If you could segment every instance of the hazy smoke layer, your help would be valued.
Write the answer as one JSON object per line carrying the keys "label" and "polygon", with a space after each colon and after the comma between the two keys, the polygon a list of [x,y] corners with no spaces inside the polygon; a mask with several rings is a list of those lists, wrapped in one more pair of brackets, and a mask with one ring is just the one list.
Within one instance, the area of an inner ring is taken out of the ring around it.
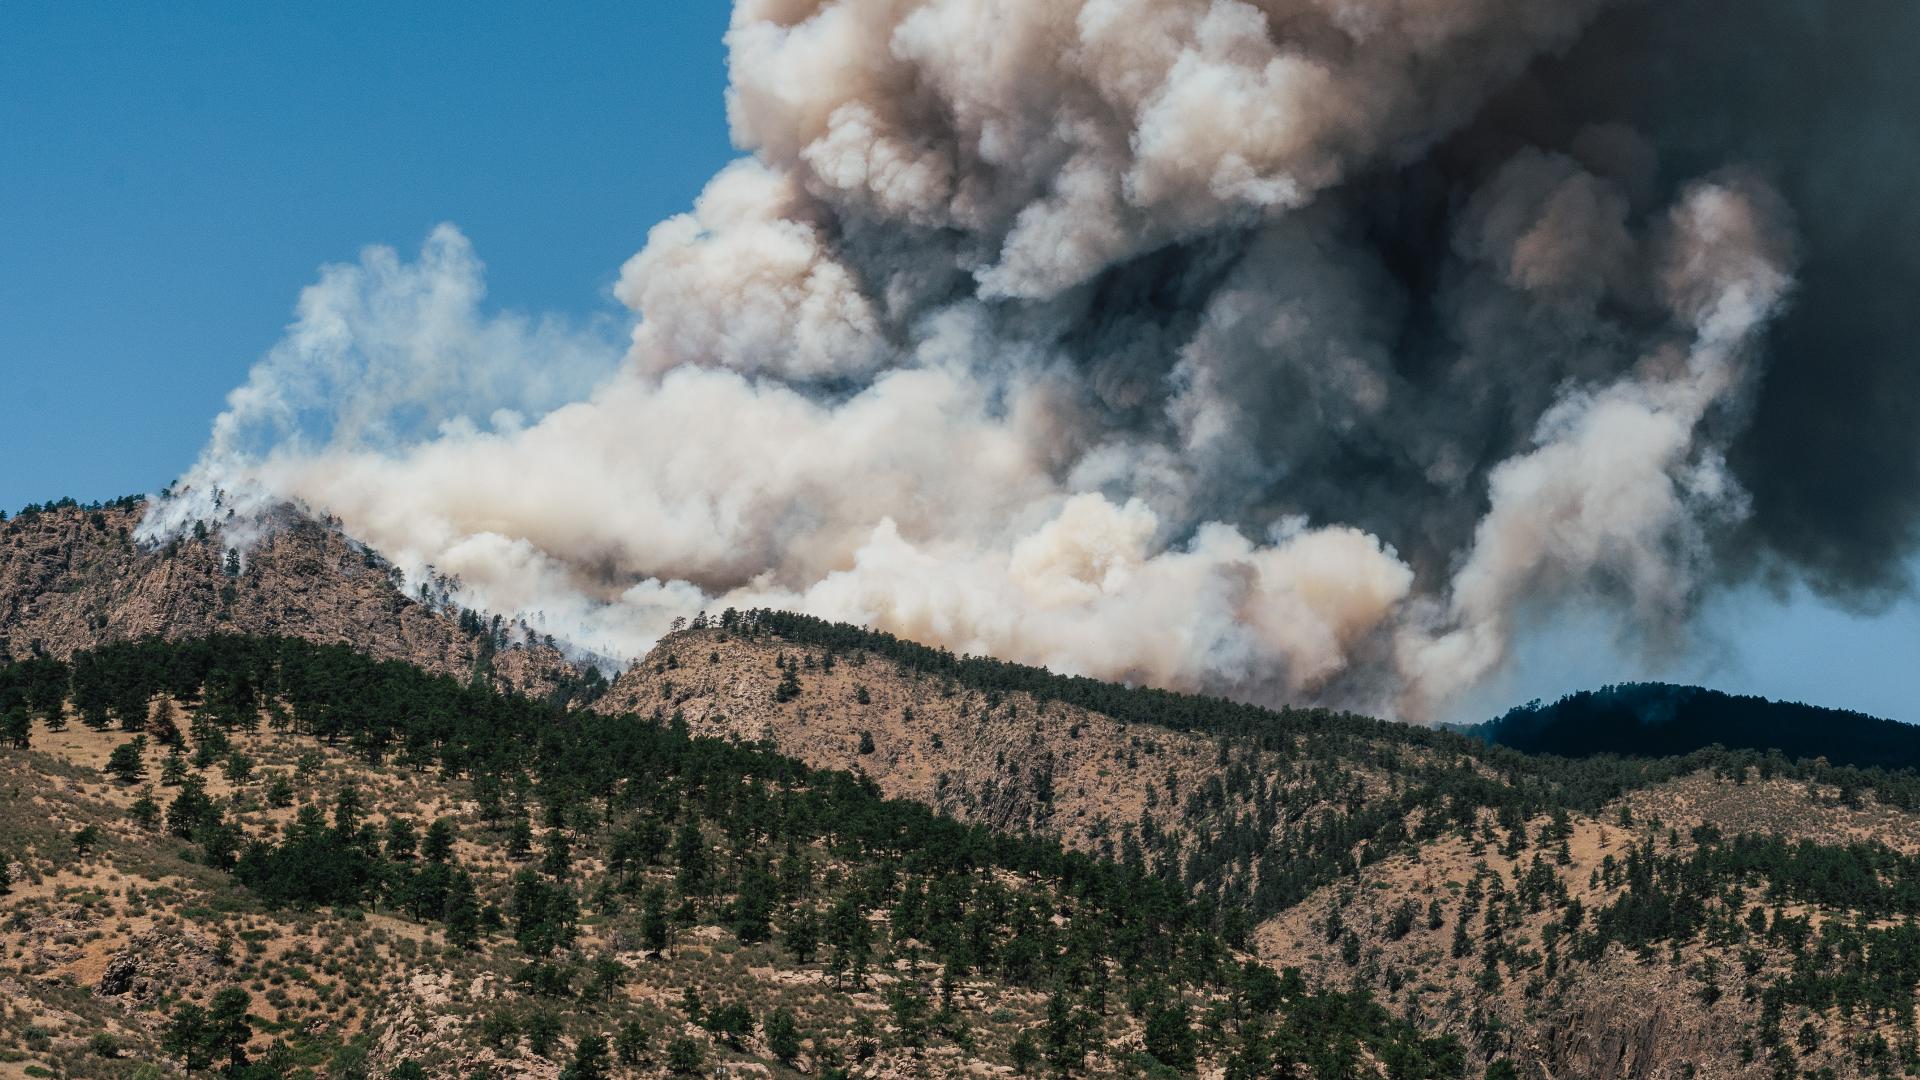
{"label": "hazy smoke layer", "polygon": [[[456,574],[468,603],[523,616],[587,649],[637,655],[679,614],[751,603],[795,608],[1072,671],[1264,698],[1315,697],[1419,716],[1497,668],[1525,621],[1570,604],[1616,611],[1638,641],[1673,644],[1703,592],[1732,573],[1810,567],[1819,583],[1870,595],[1913,538],[1915,376],[1887,311],[1857,309],[1914,281],[1908,253],[1865,226],[1836,232],[1862,151],[1841,126],[1800,116],[1783,131],[1742,92],[1816,75],[1709,32],[1718,19],[1817,50],[1842,19],[1880,25],[1840,48],[1854,71],[1911,67],[1879,57],[1915,17],[1873,0],[1841,12],[1788,0],[1611,5],[1583,0],[737,0],[731,33],[731,126],[747,157],[716,175],[691,212],[657,226],[615,289],[639,317],[623,364],[588,333],[483,314],[478,264],[459,235],[443,227],[413,265],[379,249],[308,290],[290,336],[234,395],[205,455],[145,526],[155,536],[213,510],[290,498],[331,514],[410,571]],[[1888,481],[1849,480],[1879,517],[1870,540],[1835,535],[1819,518],[1821,469],[1781,459],[1785,432],[1833,460],[1860,446],[1880,456]],[[1827,362],[1799,304],[1817,321],[1854,311],[1839,368],[1866,385],[1822,391],[1823,404],[1874,405],[1870,418],[1820,420],[1770,388],[1807,382]],[[1793,281],[1801,262],[1842,275],[1863,245],[1882,274],[1850,291]],[[1884,86],[1854,74],[1852,116],[1898,116]],[[1868,134],[1889,162],[1915,162],[1911,127],[1891,123]]]}

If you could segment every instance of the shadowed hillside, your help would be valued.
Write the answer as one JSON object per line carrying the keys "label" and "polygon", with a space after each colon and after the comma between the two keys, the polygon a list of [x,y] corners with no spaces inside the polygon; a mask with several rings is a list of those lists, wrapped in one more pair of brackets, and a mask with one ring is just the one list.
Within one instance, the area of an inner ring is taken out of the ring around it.
{"label": "shadowed hillside", "polygon": [[1710,746],[1778,752],[1791,759],[1824,757],[1835,764],[1898,769],[1920,767],[1920,727],[1842,710],[1728,694],[1700,687],[1655,683],[1629,683],[1569,695],[1549,704],[1534,702],[1516,708],[1496,720],[1464,729],[1467,734],[1524,752],[1583,757],[1607,754],[1647,757],[1683,755]]}

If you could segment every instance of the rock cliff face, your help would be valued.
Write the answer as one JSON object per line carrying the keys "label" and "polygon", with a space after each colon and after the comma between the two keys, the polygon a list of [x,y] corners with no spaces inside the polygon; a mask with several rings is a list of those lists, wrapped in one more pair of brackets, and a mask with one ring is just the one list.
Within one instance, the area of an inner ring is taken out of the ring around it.
{"label": "rock cliff face", "polygon": [[1757,1080],[1772,1074],[1768,1064],[1759,1060],[1741,1064],[1740,1044],[1759,1011],[1753,1002],[1723,999],[1710,1006],[1701,1000],[1700,987],[1678,964],[1639,961],[1616,945],[1603,962],[1583,972],[1558,1009],[1544,1010],[1517,1050],[1540,1062],[1546,1075],[1604,1080],[1664,1080],[1716,1075]]}
{"label": "rock cliff face", "polygon": [[131,539],[143,508],[128,508],[68,508],[35,513],[0,524],[0,658],[20,659],[39,654],[62,658],[99,643],[154,637],[184,639],[219,633],[275,634],[349,645],[368,654],[464,678],[478,672],[501,687],[536,694],[551,690],[578,674],[558,651],[548,646],[500,646],[488,629],[464,630],[456,612],[405,594],[387,562],[325,524],[287,511],[237,565],[229,560],[230,545],[219,529],[188,537],[159,550],[145,550]]}
{"label": "rock cliff face", "polygon": [[139,1004],[151,1004],[190,987],[218,982],[231,960],[223,957],[213,941],[190,930],[153,929],[133,936],[125,946],[112,954],[92,990],[98,997],[111,998],[126,995]]}

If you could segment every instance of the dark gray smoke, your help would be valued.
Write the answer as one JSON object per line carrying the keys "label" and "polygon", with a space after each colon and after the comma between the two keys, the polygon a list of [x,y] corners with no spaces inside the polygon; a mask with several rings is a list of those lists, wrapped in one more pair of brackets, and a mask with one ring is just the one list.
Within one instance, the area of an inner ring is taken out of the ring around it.
{"label": "dark gray smoke", "polygon": [[[880,625],[912,636],[1083,672],[1262,697],[1312,695],[1420,716],[1498,668],[1525,620],[1573,607],[1613,612],[1638,640],[1673,648],[1707,590],[1751,574],[1797,575],[1860,601],[1894,590],[1916,526],[1920,380],[1897,321],[1911,273],[1914,78],[1901,57],[1920,16],[1892,3],[1526,0],[738,0],[732,27],[730,121],[747,158],[716,176],[692,212],[657,226],[615,291],[639,316],[623,368],[584,400],[556,408],[498,362],[520,348],[526,372],[593,352],[554,327],[499,326],[479,311],[478,267],[456,233],[438,233],[421,267],[338,269],[221,419],[204,458],[147,526],[155,536],[207,512],[212,490],[244,506],[290,497],[331,513],[409,570],[457,574],[475,604],[518,613],[589,648],[630,655],[697,606],[770,603]],[[508,411],[449,397],[473,342]],[[307,423],[331,396],[353,404],[347,422]]]}
{"label": "dark gray smoke", "polygon": [[[1557,108],[1520,127],[1563,127],[1570,118],[1606,108],[1647,134],[1679,172],[1737,158],[1763,171],[1796,211],[1801,247],[1800,282],[1792,304],[1769,328],[1767,371],[1746,428],[1734,437],[1729,458],[1753,502],[1728,571],[1802,575],[1831,596],[1871,605],[1910,588],[1905,567],[1920,539],[1920,327],[1914,299],[1920,273],[1920,71],[1912,56],[1920,37],[1920,5],[1893,0],[1847,2],[1695,0],[1689,3],[1633,5],[1599,21],[1564,61],[1542,65],[1535,80]],[[1517,87],[1501,111],[1515,117],[1525,113]]]}

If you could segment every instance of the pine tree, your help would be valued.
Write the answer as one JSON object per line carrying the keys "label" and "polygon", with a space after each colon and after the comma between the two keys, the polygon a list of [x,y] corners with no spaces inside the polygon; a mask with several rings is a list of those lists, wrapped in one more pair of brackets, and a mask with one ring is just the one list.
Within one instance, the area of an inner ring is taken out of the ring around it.
{"label": "pine tree", "polygon": [[677,868],[676,886],[683,896],[701,895],[705,890],[709,873],[707,846],[697,823],[690,819],[683,823],[676,837],[674,849]]}
{"label": "pine tree", "polygon": [[751,944],[766,941],[770,935],[771,919],[777,884],[769,873],[754,867],[743,874],[732,909],[732,930],[742,943]]}
{"label": "pine tree", "polygon": [[177,712],[171,698],[162,697],[155,708],[152,716],[147,725],[147,730],[158,744],[170,747],[178,747],[183,740],[177,722]]}
{"label": "pine tree", "polygon": [[769,1052],[782,1063],[790,1066],[801,1051],[802,1042],[796,1017],[790,1008],[782,1005],[771,1012],[764,1022],[764,1032]]}
{"label": "pine tree", "polygon": [[801,963],[810,963],[819,946],[819,927],[818,920],[811,907],[803,903],[796,906],[787,919],[784,928],[784,944],[788,953]]}
{"label": "pine tree", "polygon": [[826,921],[824,939],[830,950],[827,966],[837,981],[856,984],[863,981],[870,956],[872,930],[858,905],[850,898],[842,898],[831,910]]}
{"label": "pine tree", "polygon": [[1412,930],[1418,915],[1419,907],[1411,898],[1402,901],[1393,910],[1386,929],[1388,940],[1398,940],[1405,937]]}
{"label": "pine tree", "polygon": [[663,887],[654,886],[644,895],[641,928],[642,938],[647,948],[656,953],[664,953],[670,943],[671,927],[667,909],[667,896]]}
{"label": "pine tree", "polygon": [[114,748],[103,770],[120,783],[130,786],[143,780],[145,776],[144,751],[146,741],[144,736],[137,737]]}
{"label": "pine tree", "polygon": [[561,1033],[561,1022],[550,1010],[541,1009],[535,1011],[528,1016],[524,1025],[530,1051],[537,1057],[550,1058]]}
{"label": "pine tree", "polygon": [[797,675],[797,666],[790,661],[784,671],[783,676],[776,689],[774,697],[776,703],[785,703],[791,701],[800,695],[802,688]]}
{"label": "pine tree", "polygon": [[1060,1074],[1065,1075],[1080,1068],[1084,1061],[1091,1029],[1090,1018],[1084,1011],[1074,1006],[1064,988],[1057,988],[1049,998],[1045,1028],[1046,1052],[1047,1059]]}
{"label": "pine tree", "polygon": [[1196,1056],[1195,1036],[1185,1002],[1176,1000],[1154,1007],[1148,1014],[1144,1036],[1144,1045],[1148,1053],[1168,1067],[1183,1071],[1192,1069]]}
{"label": "pine tree", "polygon": [[1462,959],[1471,952],[1472,944],[1467,928],[1467,923],[1470,916],[1470,910],[1467,903],[1463,902],[1459,913],[1455,920],[1453,935],[1450,948],[1452,959]]}
{"label": "pine tree", "polygon": [[576,936],[577,904],[570,889],[563,884],[548,883],[532,870],[522,870],[514,879],[510,908],[515,927],[516,940],[527,953],[536,957],[547,957],[557,949],[571,944]]}
{"label": "pine tree", "polygon": [[1022,1029],[1010,1046],[1010,1054],[1016,1073],[1023,1075],[1029,1075],[1040,1058],[1040,1053],[1030,1029]]}
{"label": "pine tree", "polygon": [[457,871],[452,876],[445,904],[446,937],[448,944],[463,950],[471,950],[478,944],[481,910],[471,876],[464,871]]}
{"label": "pine tree", "polygon": [[4,739],[13,748],[23,750],[29,748],[31,741],[31,716],[24,707],[14,706],[0,716],[0,739]]}
{"label": "pine tree", "polygon": [[608,1075],[608,1041],[598,1033],[583,1036],[577,1043],[574,1055],[567,1067],[559,1073],[560,1080],[604,1080]]}
{"label": "pine tree", "polygon": [[531,826],[523,814],[517,816],[509,832],[506,849],[508,856],[518,862],[530,856],[533,836]]}
{"label": "pine tree", "polygon": [[616,1035],[614,1045],[616,1058],[623,1067],[634,1068],[642,1064],[651,1045],[651,1037],[643,1024],[637,1020],[630,1019],[623,1024]]}
{"label": "pine tree", "polygon": [[667,1048],[667,1065],[672,1072],[685,1075],[697,1074],[701,1070],[704,1060],[704,1052],[700,1044],[692,1038],[683,1036],[672,1041]]}
{"label": "pine tree", "polygon": [[164,1052],[181,1059],[187,1072],[204,1071],[214,1063],[215,1055],[208,1036],[208,1018],[205,1010],[195,1003],[186,1002],[177,1006],[162,1031],[161,1047]]}
{"label": "pine tree", "polygon": [[251,998],[246,990],[236,987],[227,987],[215,993],[208,1009],[210,1033],[218,1054],[224,1054],[231,1065],[240,1066],[246,1063],[246,1045],[252,1036],[250,1010]]}
{"label": "pine tree", "polygon": [[151,787],[143,790],[140,796],[129,808],[129,818],[141,829],[151,831],[158,826],[161,816],[161,810],[153,795]]}
{"label": "pine tree", "polygon": [[421,856],[430,863],[446,863],[453,857],[456,834],[452,822],[446,818],[436,818],[429,826],[420,845]]}
{"label": "pine tree", "polygon": [[556,827],[548,830],[545,836],[545,850],[542,862],[542,872],[557,880],[565,879],[568,875],[571,864],[571,844],[564,829]]}

